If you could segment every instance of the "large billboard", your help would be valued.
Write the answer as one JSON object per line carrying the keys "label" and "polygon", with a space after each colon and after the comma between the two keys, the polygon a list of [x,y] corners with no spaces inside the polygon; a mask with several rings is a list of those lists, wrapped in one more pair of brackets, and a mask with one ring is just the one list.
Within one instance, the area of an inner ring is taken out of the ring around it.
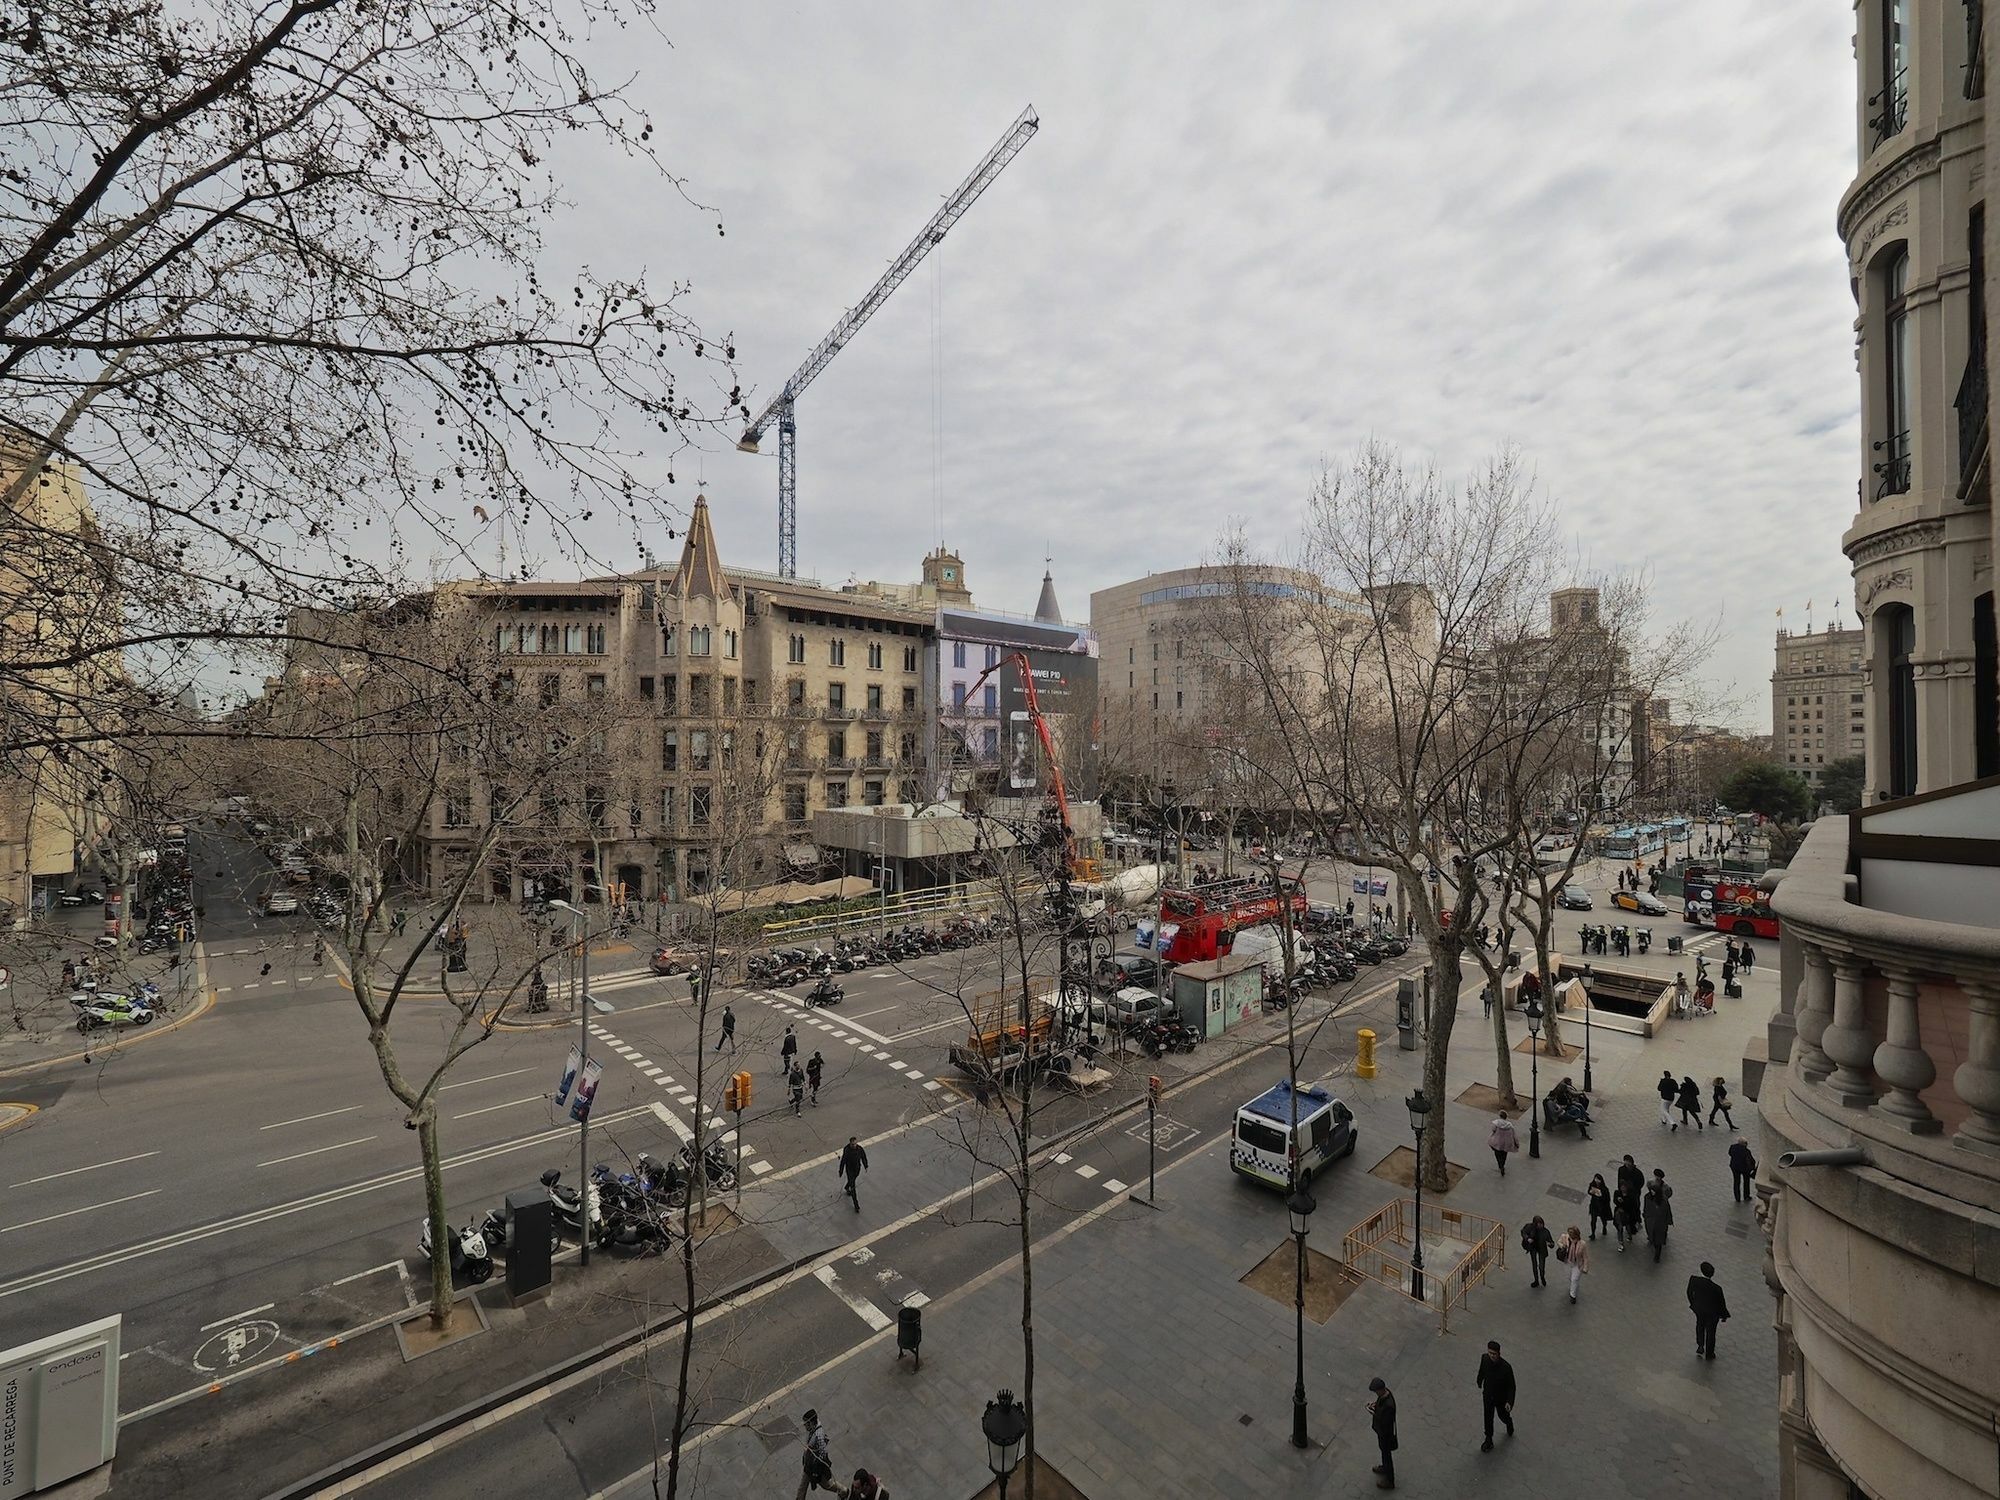
{"label": "large billboard", "polygon": [[[1091,656],[1027,648],[1023,653],[1033,674],[1036,697],[1073,795],[1087,798],[1093,791],[1081,783],[1085,777],[1097,709],[1097,660]],[[1029,715],[1018,664],[996,673],[1001,685],[999,704],[1006,735],[1006,786],[1016,792],[1038,791],[1047,784],[1047,771]]]}

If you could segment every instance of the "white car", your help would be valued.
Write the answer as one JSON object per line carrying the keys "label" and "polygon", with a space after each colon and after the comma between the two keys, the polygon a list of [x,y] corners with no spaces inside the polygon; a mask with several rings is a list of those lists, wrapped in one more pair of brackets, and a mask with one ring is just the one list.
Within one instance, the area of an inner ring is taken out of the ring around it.
{"label": "white car", "polygon": [[264,907],[266,915],[276,915],[295,914],[299,909],[299,902],[295,896],[287,892],[273,892],[267,899]]}

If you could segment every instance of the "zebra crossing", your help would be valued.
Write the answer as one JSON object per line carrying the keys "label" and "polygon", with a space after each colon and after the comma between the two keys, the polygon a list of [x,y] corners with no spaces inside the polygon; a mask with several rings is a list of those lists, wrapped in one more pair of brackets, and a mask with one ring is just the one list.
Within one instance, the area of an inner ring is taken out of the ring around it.
{"label": "zebra crossing", "polygon": [[[692,1089],[600,1024],[590,1023],[589,1030],[591,1035],[659,1088],[673,1107],[658,1101],[653,1106],[654,1114],[686,1144],[692,1144],[694,1137],[692,1126],[676,1110],[683,1111],[691,1119],[700,1113],[700,1103]],[[709,1113],[705,1121],[709,1139],[727,1145],[735,1145],[738,1132],[719,1114]],[[745,1169],[752,1177],[760,1177],[772,1171],[771,1163],[762,1159],[755,1146],[746,1142],[740,1147]]]}

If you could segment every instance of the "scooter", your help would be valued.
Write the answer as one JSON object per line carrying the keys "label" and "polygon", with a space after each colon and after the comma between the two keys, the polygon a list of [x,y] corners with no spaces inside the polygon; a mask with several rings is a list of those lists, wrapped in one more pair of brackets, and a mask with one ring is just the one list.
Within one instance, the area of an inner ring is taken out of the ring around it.
{"label": "scooter", "polygon": [[[550,1169],[541,1174],[540,1180],[553,1201],[557,1223],[582,1242],[584,1211],[581,1205],[583,1200],[576,1190],[560,1185],[561,1172],[557,1169]],[[603,1243],[604,1215],[594,1186],[588,1193],[588,1211],[592,1244]]]}
{"label": "scooter", "polygon": [[[496,1207],[488,1210],[480,1226],[480,1232],[490,1251],[506,1251],[509,1244],[509,1231],[507,1218],[503,1207]],[[560,1223],[556,1215],[551,1215],[551,1253],[559,1252],[562,1244]]]}
{"label": "scooter", "polygon": [[[493,1259],[484,1236],[479,1228],[469,1224],[464,1230],[452,1229],[449,1247],[451,1266],[454,1275],[462,1275],[472,1284],[480,1284],[490,1279],[494,1269]],[[431,1225],[428,1216],[421,1220],[419,1246],[423,1258],[428,1262],[432,1254]]]}
{"label": "scooter", "polygon": [[[718,1143],[711,1143],[704,1152],[704,1164],[708,1185],[721,1191],[733,1190],[736,1180],[736,1173],[725,1148]],[[692,1143],[680,1147],[679,1160],[683,1169],[691,1175],[694,1169],[694,1157]]]}
{"label": "scooter", "polygon": [[804,998],[804,1003],[808,1008],[838,1006],[844,998],[844,989],[828,976],[822,976],[817,984]]}
{"label": "scooter", "polygon": [[155,1018],[152,1008],[131,996],[105,992],[79,992],[70,996],[70,1003],[77,1013],[77,1029],[81,1033],[104,1027],[146,1026]]}

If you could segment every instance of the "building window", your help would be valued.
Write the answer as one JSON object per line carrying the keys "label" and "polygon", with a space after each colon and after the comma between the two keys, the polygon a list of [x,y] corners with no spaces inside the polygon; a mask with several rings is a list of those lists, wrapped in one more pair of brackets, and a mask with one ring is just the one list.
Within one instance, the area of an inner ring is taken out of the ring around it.
{"label": "building window", "polygon": [[720,730],[720,764],[726,769],[732,769],[735,765],[735,743],[733,730]]}
{"label": "building window", "polygon": [[586,675],[586,697],[592,699],[603,699],[607,692],[607,679],[605,674],[594,674]]}
{"label": "building window", "polygon": [[1869,97],[1869,124],[1873,133],[1871,149],[1900,134],[1906,122],[1908,99],[1908,0],[1881,0],[1881,19],[1879,89]]}
{"label": "building window", "polygon": [[805,682],[801,679],[792,679],[787,684],[787,706],[797,709],[803,709],[805,702]]}
{"label": "building window", "polygon": [[806,641],[804,635],[795,633],[788,636],[788,663],[795,664],[803,664],[806,656]]}
{"label": "building window", "polygon": [[1158,692],[1154,692],[1151,696],[1152,700],[1151,706],[1154,711],[1159,710],[1159,696]]}
{"label": "building window", "polygon": [[1910,491],[1912,481],[1910,409],[1912,323],[1906,306],[1910,259],[1906,247],[1897,247],[1880,269],[1877,279],[1883,300],[1882,401],[1883,435],[1872,444],[1878,458],[1872,467],[1877,477],[1876,500]]}
{"label": "building window", "polygon": [[675,829],[677,822],[677,788],[669,786],[662,789],[660,801],[661,814],[660,819],[660,828],[662,832],[670,832]]}
{"label": "building window", "polygon": [[872,670],[881,670],[883,666],[883,649],[880,642],[870,642],[867,647],[868,667]]}
{"label": "building window", "polygon": [[679,770],[678,752],[678,731],[668,728],[662,736],[661,771],[668,773],[675,773]]}
{"label": "building window", "polygon": [[999,657],[999,650],[997,646],[989,645],[984,648],[984,668],[991,669],[998,665]]}
{"label": "building window", "polygon": [[914,732],[904,732],[900,738],[900,752],[902,760],[906,764],[912,763],[916,758],[916,736]]}
{"label": "building window", "polygon": [[706,772],[712,769],[709,731],[702,729],[692,730],[690,737],[690,768],[696,772]]}
{"label": "building window", "polygon": [[462,828],[470,825],[470,797],[467,787],[462,783],[454,783],[446,787],[444,798],[443,823],[446,828]]}
{"label": "building window", "polygon": [[540,639],[540,650],[542,654],[557,654],[561,652],[563,635],[561,627],[554,624],[545,624],[539,627]]}
{"label": "building window", "polygon": [[607,800],[604,788],[600,785],[586,785],[585,790],[585,805],[587,821],[591,827],[600,829],[605,826],[607,813]]}
{"label": "building window", "polygon": [[739,652],[739,645],[738,632],[732,629],[725,629],[723,633],[724,643],[724,656],[728,659],[737,659]]}
{"label": "building window", "polygon": [[1135,660],[1135,648],[1128,645],[1128,665],[1134,664]]}
{"label": "building window", "polygon": [[903,671],[908,672],[914,672],[918,670],[918,652],[916,647],[906,645],[903,649]]}
{"label": "building window", "polygon": [[655,698],[655,679],[651,676],[641,676],[638,680],[639,696],[643,702],[652,702]]}
{"label": "building window", "polygon": [[677,635],[677,627],[670,625],[662,626],[661,645],[661,656],[668,658],[676,657],[678,648]]}
{"label": "building window", "polygon": [[695,625],[688,628],[688,654],[693,657],[705,657],[711,654],[712,633],[710,627],[703,625]]}
{"label": "building window", "polygon": [[843,731],[830,731],[827,736],[827,754],[829,761],[836,764],[844,761],[846,757],[845,735]]}
{"label": "building window", "polygon": [[840,715],[844,714],[846,710],[844,691],[844,684],[834,683],[828,685],[828,709],[831,714]]}
{"label": "building window", "polygon": [[733,713],[737,705],[737,680],[732,677],[725,677],[721,680],[723,709],[724,713]]}
{"label": "building window", "polygon": [[998,728],[993,726],[988,726],[981,733],[981,754],[984,759],[990,761],[997,759],[998,751]]}
{"label": "building window", "polygon": [[582,652],[584,643],[583,628],[580,624],[571,624],[563,627],[563,651],[567,654],[578,654]]}
{"label": "building window", "polygon": [[511,794],[507,789],[497,786],[489,786],[489,822],[495,826],[507,826],[511,821]]}
{"label": "building window", "polygon": [[691,827],[705,827],[709,824],[712,793],[712,788],[706,785],[696,785],[689,789],[689,823]]}
{"label": "building window", "polygon": [[825,785],[825,805],[829,808],[837,808],[846,807],[848,800],[848,782],[844,779],[827,781]]}
{"label": "building window", "polygon": [[539,700],[542,707],[549,707],[556,705],[560,699],[561,680],[559,675],[550,673],[541,675],[539,679]]}
{"label": "building window", "polygon": [[661,712],[666,715],[675,715],[678,711],[678,677],[668,676],[660,679],[661,701]]}
{"label": "building window", "polygon": [[952,685],[953,703],[954,709],[963,710],[965,705],[967,684],[955,681]]}
{"label": "building window", "polygon": [[783,795],[784,817],[787,823],[803,823],[807,815],[807,787],[802,784],[788,784],[784,789]]}
{"label": "building window", "polygon": [[1883,787],[1892,796],[1912,795],[1917,785],[1917,710],[1914,675],[1915,625],[1914,612],[1908,606],[1894,605],[1877,612],[1877,629],[1888,660],[1887,684],[1888,688],[1888,773]]}
{"label": "building window", "polygon": [[869,730],[865,737],[867,761],[871,765],[883,765],[883,753],[884,737],[880,730]]}
{"label": "building window", "polygon": [[1995,594],[1989,591],[1975,598],[1973,617],[1975,692],[1975,776],[1981,778],[2000,774],[2000,642],[1996,642]]}
{"label": "building window", "polygon": [[866,687],[866,710],[871,714],[879,714],[883,708],[882,689],[879,684],[872,684]]}
{"label": "building window", "polygon": [[1175,693],[1175,706],[1176,710],[1181,710],[1184,706],[1184,696],[1182,691],[1177,690]]}
{"label": "building window", "polygon": [[998,712],[998,690],[996,685],[988,684],[983,688],[983,700],[982,707],[986,713],[993,714]]}
{"label": "building window", "polygon": [[877,807],[884,805],[884,793],[885,783],[880,779],[864,781],[864,806]]}
{"label": "building window", "polygon": [[917,706],[917,689],[907,686],[902,689],[902,709],[906,712],[914,712]]}
{"label": "building window", "polygon": [[845,658],[845,646],[844,639],[835,638],[829,641],[829,664],[835,666],[844,666]]}
{"label": "building window", "polygon": [[966,648],[964,642],[954,641],[952,645],[952,664],[954,668],[964,668],[966,664]]}

